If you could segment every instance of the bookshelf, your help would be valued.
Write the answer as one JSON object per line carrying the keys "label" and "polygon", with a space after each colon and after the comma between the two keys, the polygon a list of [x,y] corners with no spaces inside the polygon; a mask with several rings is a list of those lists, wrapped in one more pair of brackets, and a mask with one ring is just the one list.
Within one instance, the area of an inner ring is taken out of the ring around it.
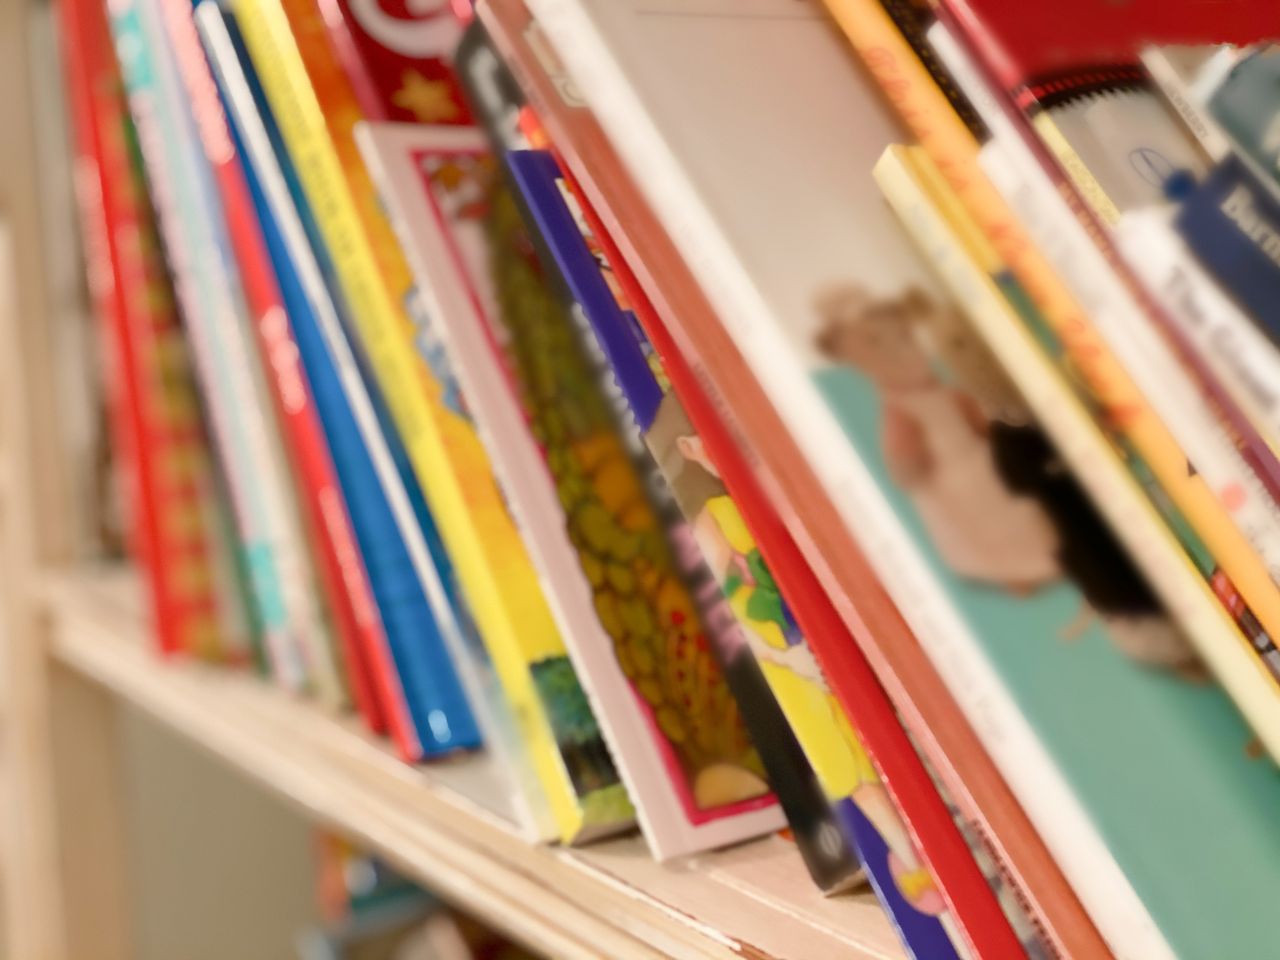
{"label": "bookshelf", "polygon": [[0,817],[0,956],[9,960],[125,960],[135,956],[118,720],[123,709],[140,709],[262,787],[290,801],[301,815],[359,838],[424,885],[531,946],[557,958],[902,957],[897,935],[869,890],[825,899],[813,887],[798,856],[783,839],[774,837],[676,863],[657,865],[635,835],[572,850],[530,846],[493,808],[492,775],[480,756],[419,768],[407,767],[350,720],[334,718],[253,678],[195,665],[161,662],[150,646],[139,584],[128,571],[92,569],[76,556],[73,464],[66,435],[73,413],[58,385],[60,311],[39,197],[48,195],[50,172],[41,162],[37,131],[61,105],[60,93],[40,81],[51,36],[32,27],[43,0],[0,3],[0,122],[7,133],[0,141]]}

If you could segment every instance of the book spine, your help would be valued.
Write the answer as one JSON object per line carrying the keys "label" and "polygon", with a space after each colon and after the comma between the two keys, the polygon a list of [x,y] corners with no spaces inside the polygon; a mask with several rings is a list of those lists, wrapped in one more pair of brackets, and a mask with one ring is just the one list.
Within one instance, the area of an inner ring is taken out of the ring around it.
{"label": "book spine", "polygon": [[[386,707],[392,734],[403,756],[414,761],[430,753],[473,745],[475,732],[453,682],[454,668],[439,649],[446,646],[464,677],[470,661],[460,654],[459,626],[425,539],[432,518],[415,514],[390,445],[395,434],[385,434],[375,404],[344,331],[318,259],[321,244],[288,158],[275,150],[279,134],[245,71],[242,50],[233,38],[234,24],[215,1],[199,5],[196,18],[229,109],[239,150],[247,160],[246,173],[294,327],[302,361],[312,382],[316,404],[330,440],[337,473],[385,628],[367,649],[375,684]],[[467,689],[476,704],[481,703],[474,684]],[[432,723],[432,710],[441,715]]]}
{"label": "book spine", "polygon": [[263,444],[251,435],[253,417],[241,417],[230,405],[234,398],[254,397],[254,389],[236,371],[228,344],[238,323],[229,287],[210,276],[213,257],[197,258],[196,250],[216,249],[216,244],[204,236],[205,217],[182,146],[191,142],[165,95],[176,96],[176,90],[167,91],[155,59],[165,51],[162,35],[147,31],[139,4],[127,0],[111,9],[111,24],[169,264],[173,272],[179,304],[191,343],[197,377],[212,423],[213,433],[237,522],[244,567],[248,571],[255,620],[261,627],[273,675],[283,687],[297,691],[306,684],[304,660],[291,630],[275,543],[252,465]]}
{"label": "book spine", "polygon": [[1280,344],[1280,316],[1275,309],[1280,296],[1280,202],[1256,179],[1240,158],[1231,156],[1215,168],[1206,180],[1182,200],[1175,223],[1186,244],[1226,290],[1238,300],[1273,344]]}
{"label": "book spine", "polygon": [[[530,673],[532,664],[564,650],[532,567],[512,525],[474,429],[443,407],[443,389],[412,351],[416,330],[392,291],[411,291],[407,269],[379,209],[376,195],[351,142],[345,170],[284,8],[278,0],[241,1],[234,6],[247,46],[326,243],[362,347],[390,411],[458,575],[464,594],[522,730],[563,837],[573,839],[588,825],[567,774],[547,712]],[[375,232],[380,258],[365,228]]]}
{"label": "book spine", "polygon": [[1116,242],[1186,336],[1202,353],[1214,372],[1272,447],[1280,446],[1280,353],[1235,301],[1224,293],[1177,235],[1169,217],[1162,211],[1140,211],[1126,215],[1117,227]]}
{"label": "book spine", "polygon": [[[294,489],[301,504],[315,550],[317,571],[342,651],[345,676],[356,707],[374,732],[386,732],[385,720],[373,689],[364,651],[377,642],[382,627],[338,485],[330,453],[280,290],[272,273],[270,260],[218,92],[196,33],[190,0],[160,0],[167,31],[192,108],[197,128],[221,198],[231,247],[235,256],[259,350],[258,358],[274,401],[274,410],[293,470]],[[311,660],[330,675],[319,685],[335,689],[339,683],[329,650],[314,650]],[[317,646],[324,644],[328,631],[318,630],[308,637]]]}
{"label": "book spine", "polygon": [[151,215],[131,156],[129,124],[104,9],[90,0],[61,0],[57,5],[63,41],[66,84],[71,103],[76,155],[74,177],[95,312],[113,356],[119,417],[114,420],[116,448],[126,453],[137,533],[133,542],[150,580],[152,609],[162,652],[211,657],[221,650],[218,608],[214,594],[213,545],[206,522],[207,490],[201,479],[210,469],[181,336],[165,285]]}

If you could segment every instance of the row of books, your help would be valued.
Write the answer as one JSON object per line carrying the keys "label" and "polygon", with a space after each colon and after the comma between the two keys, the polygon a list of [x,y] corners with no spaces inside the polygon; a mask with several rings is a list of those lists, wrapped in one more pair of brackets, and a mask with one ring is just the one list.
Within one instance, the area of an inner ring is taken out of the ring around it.
{"label": "row of books", "polygon": [[1259,2],[1091,2],[1035,11],[990,0],[526,0],[422,0],[59,0],[89,275],[112,350],[114,437],[129,472],[133,551],[148,573],[160,646],[168,653],[251,663],[282,688],[358,714],[412,763],[479,748],[496,756],[527,840],[579,844],[638,825],[657,858],[679,856],[789,827],[816,883],[829,894],[869,881],[915,957],[1202,957],[1264,954],[1269,896],[1280,876],[1280,777],[1280,479],[1275,298],[1280,266],[1277,55],[1264,43],[1276,14]]}

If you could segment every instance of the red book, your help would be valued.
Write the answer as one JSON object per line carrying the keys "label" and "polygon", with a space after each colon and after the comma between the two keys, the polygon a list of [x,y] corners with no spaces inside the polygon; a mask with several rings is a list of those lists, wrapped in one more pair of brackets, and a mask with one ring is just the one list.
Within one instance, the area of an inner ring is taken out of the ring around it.
{"label": "red book", "polygon": [[251,312],[265,370],[288,454],[323,589],[340,643],[346,674],[355,705],[373,732],[387,730],[387,712],[376,696],[372,678],[375,649],[386,643],[382,624],[337,479],[323,427],[318,415],[248,187],[215,84],[196,31],[189,0],[161,0],[165,24],[193,110],[204,150],[213,168],[243,288]]}
{"label": "red book", "polygon": [[430,124],[469,124],[472,118],[452,67],[452,57],[463,31],[457,8],[467,6],[447,0],[320,0],[320,8],[338,58],[353,87],[365,119]]}
{"label": "red book", "polygon": [[1280,7],[1271,0],[1078,0],[1068,3],[1011,3],[1006,0],[948,0],[945,5],[955,14],[966,33],[978,42],[982,56],[993,68],[998,81],[1010,90],[1050,80],[1055,75],[1073,76],[1087,82],[1088,74],[1098,68],[1135,67],[1140,51],[1149,44],[1248,44],[1280,36]]}
{"label": "red book", "polygon": [[76,154],[76,186],[90,285],[104,345],[112,356],[115,446],[123,457],[132,517],[131,545],[149,580],[153,616],[162,652],[212,656],[222,653],[218,607],[214,589],[214,545],[206,522],[210,508],[208,481],[211,464],[186,359],[185,345],[167,279],[152,216],[138,166],[124,94],[103,4],[97,0],[59,0],[58,7]]}
{"label": "red book", "polygon": [[[697,281],[637,189],[603,130],[566,78],[555,74],[554,54],[520,0],[490,0],[477,6],[478,15],[531,102],[599,221],[592,226],[611,241],[610,258],[643,327],[662,358],[672,382],[768,561],[833,689],[866,746],[955,914],[984,956],[999,956],[1008,943],[999,930],[1007,926],[915,751],[926,756],[967,818],[978,825],[1050,938],[1073,956],[1102,956],[1106,952],[1088,916],[860,550],[839,521],[791,526],[793,515],[781,512],[781,504],[818,511],[828,498],[702,292]],[[813,530],[812,539],[801,542],[793,531]],[[755,455],[757,443],[770,446],[769,457]]]}

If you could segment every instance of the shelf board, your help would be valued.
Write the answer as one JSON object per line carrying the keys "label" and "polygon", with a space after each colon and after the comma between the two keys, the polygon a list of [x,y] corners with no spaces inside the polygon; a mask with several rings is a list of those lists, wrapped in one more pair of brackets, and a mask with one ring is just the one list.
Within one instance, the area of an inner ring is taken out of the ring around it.
{"label": "shelf board", "polygon": [[797,852],[777,836],[672,863],[655,864],[636,835],[575,849],[529,846],[502,815],[496,773],[481,754],[415,767],[401,763],[384,744],[364,733],[352,718],[334,717],[249,675],[195,664],[164,661],[152,652],[136,579],[121,572],[48,577],[44,593],[53,623],[51,654],[64,665],[89,677],[322,821],[358,838],[427,887],[549,956],[631,958],[900,958],[904,955],[891,925],[869,891],[823,899],[810,882]]}

